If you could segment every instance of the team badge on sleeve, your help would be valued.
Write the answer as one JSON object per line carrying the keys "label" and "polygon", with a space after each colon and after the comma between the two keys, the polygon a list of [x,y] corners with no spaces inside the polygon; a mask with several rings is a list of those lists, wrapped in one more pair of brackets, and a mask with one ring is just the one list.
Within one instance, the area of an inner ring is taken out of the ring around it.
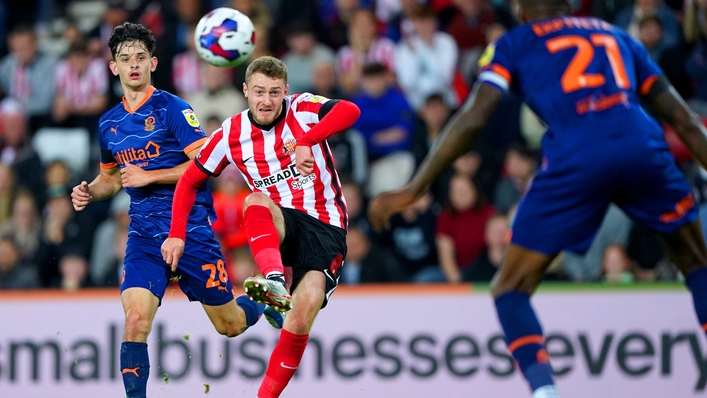
{"label": "team badge on sleeve", "polygon": [[186,109],[182,111],[182,112],[189,125],[193,127],[199,127],[200,124],[193,110],[191,109]]}
{"label": "team badge on sleeve", "polygon": [[318,103],[326,100],[328,98],[326,98],[322,96],[315,95],[310,98],[306,100],[307,102]]}

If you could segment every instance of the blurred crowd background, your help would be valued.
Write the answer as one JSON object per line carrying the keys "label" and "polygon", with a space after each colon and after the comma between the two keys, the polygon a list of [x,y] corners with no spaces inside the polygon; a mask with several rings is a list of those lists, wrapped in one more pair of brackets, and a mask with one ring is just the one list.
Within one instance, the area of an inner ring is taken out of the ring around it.
{"label": "blurred crowd background", "polygon": [[[179,95],[191,104],[208,135],[225,119],[247,108],[241,89],[247,64],[231,69],[213,67],[201,61],[194,50],[193,33],[199,18],[214,7],[230,6],[250,16],[256,28],[256,49],[250,60],[262,55],[278,56],[288,65],[290,93],[311,92],[332,98],[350,99],[363,111],[354,127],[329,139],[350,213],[349,250],[341,280],[345,284],[403,282],[489,282],[500,263],[508,240],[514,210],[542,161],[540,143],[546,127],[515,94],[507,95],[474,146],[441,175],[424,198],[391,220],[391,229],[380,234],[371,229],[366,218],[368,201],[376,194],[403,186],[435,143],[445,123],[465,99],[478,73],[477,62],[484,48],[518,23],[507,0],[61,0],[0,1],[0,289],[27,288],[58,288],[73,290],[89,287],[118,286],[127,239],[129,198],[122,192],[109,201],[92,203],[84,212],[74,212],[69,195],[71,187],[98,174],[97,120],[103,112],[121,101],[120,83],[107,68],[111,55],[106,44],[113,27],[127,21],[144,23],[156,35],[159,64],[153,76],[155,86]],[[707,0],[571,0],[575,15],[598,17],[624,28],[647,47],[651,55],[696,113],[707,115]],[[562,253],[546,278],[563,281],[617,283],[678,279],[675,269],[651,232],[631,222],[620,209],[611,206],[590,250],[585,254]],[[233,166],[212,182],[218,218],[213,228],[221,241],[235,284],[256,272],[242,226],[242,206],[249,189]],[[699,203],[707,203],[707,176],[668,127],[665,134],[678,163],[694,187]]]}

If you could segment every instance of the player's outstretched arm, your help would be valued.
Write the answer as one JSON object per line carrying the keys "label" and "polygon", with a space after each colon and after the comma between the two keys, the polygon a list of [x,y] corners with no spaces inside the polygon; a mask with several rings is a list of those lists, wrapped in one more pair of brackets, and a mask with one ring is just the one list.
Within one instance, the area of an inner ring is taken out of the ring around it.
{"label": "player's outstretched arm", "polygon": [[700,164],[703,168],[707,168],[707,129],[695,113],[691,110],[665,76],[660,76],[653,85],[646,97],[654,110],[658,113],[658,115],[673,127],[679,137],[686,145],[694,157]]}
{"label": "player's outstretched arm", "polygon": [[418,198],[424,194],[435,178],[457,158],[468,150],[501,100],[503,94],[499,89],[483,83],[476,83],[470,96],[462,107],[447,124],[444,128],[439,142],[425,158],[423,162],[408,184],[399,190],[379,195],[371,203],[369,210],[369,218],[373,227],[379,230],[387,227],[389,218],[411,204]]}
{"label": "player's outstretched arm", "polygon": [[118,167],[111,168],[102,168],[100,173],[90,184],[85,181],[74,187],[71,194],[73,206],[76,211],[81,211],[92,201],[99,201],[107,199],[115,195],[121,188],[121,179]]}
{"label": "player's outstretched arm", "polygon": [[188,218],[195,202],[198,188],[210,177],[196,165],[196,161],[190,161],[188,166],[177,184],[174,195],[172,205],[172,216],[169,236],[162,245],[161,250],[164,261],[170,265],[172,270],[175,271],[178,265],[178,261],[183,253],[186,238]]}

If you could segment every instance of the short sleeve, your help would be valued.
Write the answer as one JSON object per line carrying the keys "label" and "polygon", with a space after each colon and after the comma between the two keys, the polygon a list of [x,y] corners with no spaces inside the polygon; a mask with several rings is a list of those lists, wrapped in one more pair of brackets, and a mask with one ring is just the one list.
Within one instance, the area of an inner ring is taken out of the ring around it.
{"label": "short sleeve", "polygon": [[203,146],[200,150],[195,159],[196,164],[203,171],[212,176],[218,176],[228,166],[229,162],[228,157],[227,159],[228,144],[224,134],[223,127],[222,127],[217,130],[208,138]]}
{"label": "short sleeve", "polygon": [[191,107],[182,99],[176,97],[168,104],[168,120],[167,122],[172,133],[183,149],[184,153],[188,153],[201,147],[206,140],[206,136],[201,127],[196,115]]}
{"label": "short sleeve", "polygon": [[638,85],[638,93],[642,96],[647,95],[658,77],[663,74],[662,70],[660,68],[651,58],[649,54],[643,45],[628,35],[622,32],[623,39],[628,45],[631,51],[634,63],[636,77],[636,81]]}
{"label": "short sleeve", "polygon": [[292,109],[296,118],[305,124],[315,124],[320,122],[320,111],[325,104],[331,100],[325,97],[308,93],[303,93],[293,98],[292,105]]}
{"label": "short sleeve", "polygon": [[506,34],[497,41],[488,45],[479,59],[478,63],[481,70],[478,81],[484,83],[489,84],[504,92],[508,91],[512,82],[512,77],[514,69],[513,65],[510,35]]}
{"label": "short sleeve", "polygon": [[[100,150],[100,167],[106,169],[113,168],[119,166],[115,159],[111,150],[107,146],[105,142],[104,135],[104,129],[108,128],[113,129],[115,127],[99,127],[98,142]],[[99,125],[103,125],[100,122]]]}

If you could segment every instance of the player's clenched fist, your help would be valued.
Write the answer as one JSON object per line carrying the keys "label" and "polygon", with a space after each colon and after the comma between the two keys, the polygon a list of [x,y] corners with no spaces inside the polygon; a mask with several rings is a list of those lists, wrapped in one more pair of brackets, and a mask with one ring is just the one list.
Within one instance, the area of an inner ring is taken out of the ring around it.
{"label": "player's clenched fist", "polygon": [[185,242],[181,239],[177,238],[167,238],[163,243],[161,247],[161,251],[163,258],[166,263],[170,265],[172,272],[176,271],[178,264],[178,262],[182,255],[184,251]]}
{"label": "player's clenched fist", "polygon": [[298,146],[295,148],[296,162],[296,166],[299,172],[303,176],[307,176],[312,173],[314,165],[314,159],[311,147],[305,146]]}
{"label": "player's clenched fist", "polygon": [[88,183],[86,181],[82,181],[80,184],[74,187],[71,194],[72,202],[73,206],[76,211],[82,211],[90,202],[92,198],[90,194]]}

